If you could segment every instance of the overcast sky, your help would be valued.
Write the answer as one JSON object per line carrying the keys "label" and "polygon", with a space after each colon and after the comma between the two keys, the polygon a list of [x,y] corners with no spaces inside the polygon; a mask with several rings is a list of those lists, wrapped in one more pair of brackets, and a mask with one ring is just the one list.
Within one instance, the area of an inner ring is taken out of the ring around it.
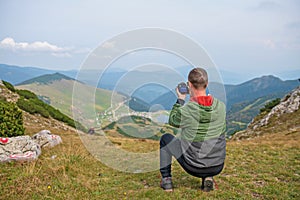
{"label": "overcast sky", "polygon": [[129,30],[146,27],[157,27],[175,30],[191,38],[204,47],[219,69],[241,73],[270,74],[276,72],[296,70],[300,69],[300,0],[245,0],[241,1],[231,0],[131,0],[109,0],[105,1],[99,0],[64,0],[39,1],[27,0],[20,1],[14,0],[0,0],[0,63],[11,64],[23,66],[33,66],[51,69],[78,69],[90,52],[106,40],[118,34]]}

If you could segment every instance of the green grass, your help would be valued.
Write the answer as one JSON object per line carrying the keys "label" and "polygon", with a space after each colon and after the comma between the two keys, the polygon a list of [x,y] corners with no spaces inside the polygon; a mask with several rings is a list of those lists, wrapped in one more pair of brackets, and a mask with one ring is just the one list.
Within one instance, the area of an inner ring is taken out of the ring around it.
{"label": "green grass", "polygon": [[[1,164],[0,179],[0,195],[2,199],[122,199],[252,199],[256,198],[265,199],[300,199],[300,160],[299,151],[300,131],[270,134],[244,141],[229,141],[227,145],[227,156],[224,171],[215,178],[219,189],[209,193],[204,193],[199,190],[200,180],[185,173],[176,162],[173,166],[173,181],[176,190],[172,193],[166,193],[159,187],[160,175],[158,170],[142,174],[136,174],[120,172],[106,166],[92,157],[84,147],[78,135],[71,131],[65,131],[44,127],[51,129],[52,133],[61,135],[63,143],[51,149],[43,149],[42,155],[37,161],[26,163],[9,163]],[[115,137],[110,139],[121,148],[134,152],[140,152],[157,150],[159,146],[158,141],[141,140]],[[33,133],[37,131],[27,127],[27,133]]]}
{"label": "green grass", "polygon": [[162,134],[167,132],[176,134],[177,133],[177,129],[176,128],[165,125],[159,124],[155,122],[148,118],[144,118],[139,116],[130,115],[132,116],[129,116],[123,117],[118,120],[119,121],[113,122],[103,127],[104,132],[108,135],[112,135],[110,133],[114,135],[118,134],[120,136],[122,135],[127,137],[136,138],[146,138],[155,140],[159,140]]}
{"label": "green grass", "polygon": [[250,123],[251,122],[253,118],[259,114],[260,110],[266,103],[275,98],[272,94],[267,96],[261,97],[255,100],[250,101],[246,101],[232,105],[231,109],[227,111],[227,135],[230,136],[236,132],[242,130],[246,129],[249,122]]}

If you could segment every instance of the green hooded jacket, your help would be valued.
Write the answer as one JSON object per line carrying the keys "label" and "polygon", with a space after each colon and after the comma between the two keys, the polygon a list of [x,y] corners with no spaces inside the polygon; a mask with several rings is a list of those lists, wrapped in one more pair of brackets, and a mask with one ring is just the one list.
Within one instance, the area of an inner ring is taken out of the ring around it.
{"label": "green hooded jacket", "polygon": [[218,165],[224,163],[226,151],[226,141],[225,137],[226,121],[226,108],[224,103],[213,97],[213,101],[211,106],[204,106],[192,101],[187,102],[183,107],[184,101],[178,100],[176,104],[174,104],[169,116],[169,124],[173,126],[181,129],[177,137],[181,139],[181,144],[184,157],[189,164],[198,167],[209,167]]}

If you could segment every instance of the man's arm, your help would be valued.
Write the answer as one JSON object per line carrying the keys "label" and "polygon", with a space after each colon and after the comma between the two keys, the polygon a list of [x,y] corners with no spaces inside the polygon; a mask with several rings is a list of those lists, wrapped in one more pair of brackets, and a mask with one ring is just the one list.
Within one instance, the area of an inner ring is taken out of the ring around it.
{"label": "man's arm", "polygon": [[180,107],[184,105],[185,101],[184,100],[186,96],[185,94],[181,94],[178,89],[179,88],[176,88],[176,92],[178,97],[177,102],[174,104],[169,116],[169,124],[174,127],[179,128],[181,123],[181,112]]}
{"label": "man's arm", "polygon": [[175,104],[174,104],[169,116],[169,124],[174,127],[179,128],[181,123],[181,112],[180,108],[183,104],[184,106],[184,100],[180,99],[179,98]]}

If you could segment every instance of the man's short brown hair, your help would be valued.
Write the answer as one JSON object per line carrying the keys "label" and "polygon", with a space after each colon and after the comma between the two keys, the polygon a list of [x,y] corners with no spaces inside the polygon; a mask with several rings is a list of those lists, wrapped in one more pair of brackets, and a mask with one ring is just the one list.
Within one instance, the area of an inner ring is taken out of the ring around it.
{"label": "man's short brown hair", "polygon": [[204,90],[207,86],[208,82],[208,76],[206,70],[205,70],[202,68],[195,68],[191,70],[188,76],[188,79],[191,84],[197,89],[203,88]]}

